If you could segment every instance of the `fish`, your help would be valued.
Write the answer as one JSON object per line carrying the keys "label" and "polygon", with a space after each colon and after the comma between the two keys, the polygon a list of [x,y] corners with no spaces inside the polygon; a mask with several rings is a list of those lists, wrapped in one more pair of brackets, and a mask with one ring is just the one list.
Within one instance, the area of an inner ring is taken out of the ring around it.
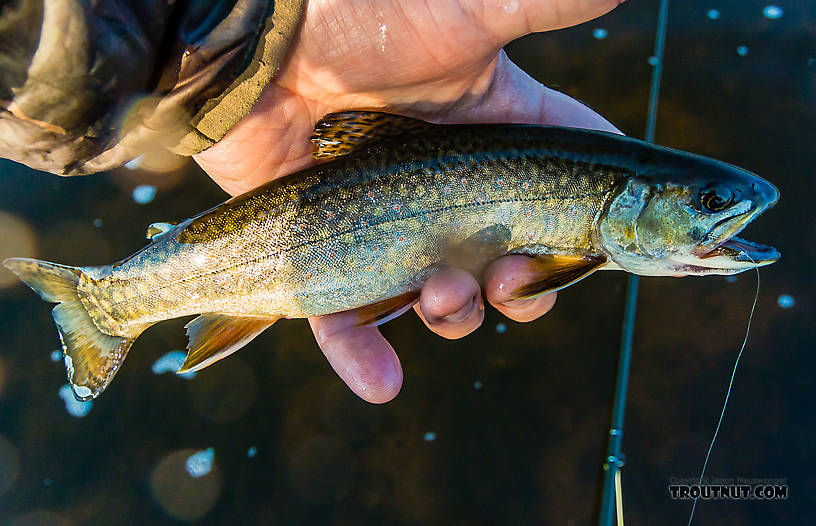
{"label": "fish", "polygon": [[526,254],[542,279],[515,289],[512,298],[528,298],[562,289],[599,270],[620,270],[645,276],[733,274],[775,262],[780,256],[774,248],[736,237],[755,218],[778,201],[779,192],[769,181],[730,164],[611,133],[581,129],[521,124],[439,124],[377,111],[346,111],[327,115],[317,123],[312,139],[317,164],[275,180],[184,221],[155,223],[148,228],[148,245],[129,257],[111,265],[76,267],[24,258],[8,258],[3,264],[53,307],[52,314],[61,340],[67,375],[75,396],[82,401],[97,397],[110,383],[137,337],[152,324],[174,318],[198,314],[186,327],[189,343],[181,372],[197,371],[240,349],[281,318],[302,318],[354,310],[360,327],[384,323],[417,302],[423,282],[443,267],[457,267],[479,277],[490,262],[506,254]]}

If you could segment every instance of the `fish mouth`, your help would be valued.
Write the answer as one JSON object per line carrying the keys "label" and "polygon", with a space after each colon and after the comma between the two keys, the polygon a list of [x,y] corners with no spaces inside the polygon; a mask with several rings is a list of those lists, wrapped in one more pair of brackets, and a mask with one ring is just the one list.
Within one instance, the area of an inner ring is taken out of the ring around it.
{"label": "fish mouth", "polygon": [[764,266],[775,262],[780,258],[780,254],[775,248],[758,243],[742,239],[736,236],[732,236],[712,250],[703,255],[698,255],[699,260],[719,260],[724,259],[730,262],[748,264],[748,268],[756,266]]}
{"label": "fish mouth", "polygon": [[711,270],[720,270],[727,274],[740,272],[752,268],[772,264],[780,258],[780,254],[775,248],[755,242],[746,240],[735,236],[740,232],[768,207],[767,206],[736,213],[722,220],[712,227],[709,232],[695,249],[696,265]]}

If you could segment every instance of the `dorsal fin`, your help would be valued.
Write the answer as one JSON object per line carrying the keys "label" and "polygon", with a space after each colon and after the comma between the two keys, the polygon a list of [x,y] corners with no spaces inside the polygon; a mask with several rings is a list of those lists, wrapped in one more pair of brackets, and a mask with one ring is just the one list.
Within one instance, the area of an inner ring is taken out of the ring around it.
{"label": "dorsal fin", "polygon": [[311,155],[317,159],[335,157],[345,155],[363,146],[385,138],[411,134],[431,128],[436,125],[417,119],[388,113],[372,111],[345,111],[325,115],[317,124],[311,138],[312,143],[316,146],[316,151]]}

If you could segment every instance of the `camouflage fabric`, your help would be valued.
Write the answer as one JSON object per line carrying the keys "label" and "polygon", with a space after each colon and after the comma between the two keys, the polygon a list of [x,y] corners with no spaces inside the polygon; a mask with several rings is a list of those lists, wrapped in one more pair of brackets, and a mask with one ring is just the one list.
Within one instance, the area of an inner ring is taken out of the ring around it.
{"label": "camouflage fabric", "polygon": [[182,155],[196,154],[218,141],[249,111],[283,61],[303,11],[302,0],[26,0],[3,2],[0,16],[0,155],[35,168],[63,175],[78,175],[115,168],[151,148],[165,148]]}

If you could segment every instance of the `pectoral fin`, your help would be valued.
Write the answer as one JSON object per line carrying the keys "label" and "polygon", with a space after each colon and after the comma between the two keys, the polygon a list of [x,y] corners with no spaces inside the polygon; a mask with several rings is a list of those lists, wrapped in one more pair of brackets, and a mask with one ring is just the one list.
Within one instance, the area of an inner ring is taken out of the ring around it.
{"label": "pectoral fin", "polygon": [[241,317],[225,314],[207,313],[199,316],[186,325],[187,332],[189,339],[187,356],[178,373],[197,371],[237,351],[274,323],[280,318]]}
{"label": "pectoral fin", "polygon": [[608,261],[605,256],[589,255],[540,255],[531,258],[530,265],[532,271],[540,277],[534,281],[515,290],[511,294],[512,299],[524,299],[559,290],[576,282],[597,270]]}
{"label": "pectoral fin", "polygon": [[388,113],[372,111],[346,111],[325,115],[317,124],[310,140],[316,147],[316,151],[312,154],[313,158],[329,158],[345,155],[363,146],[385,138],[406,135],[435,126],[436,125],[421,120]]}
{"label": "pectoral fin", "polygon": [[419,300],[420,294],[420,290],[408,292],[392,298],[359,308],[355,310],[359,317],[356,326],[374,326],[382,324],[395,318],[402,314],[412,307]]}

